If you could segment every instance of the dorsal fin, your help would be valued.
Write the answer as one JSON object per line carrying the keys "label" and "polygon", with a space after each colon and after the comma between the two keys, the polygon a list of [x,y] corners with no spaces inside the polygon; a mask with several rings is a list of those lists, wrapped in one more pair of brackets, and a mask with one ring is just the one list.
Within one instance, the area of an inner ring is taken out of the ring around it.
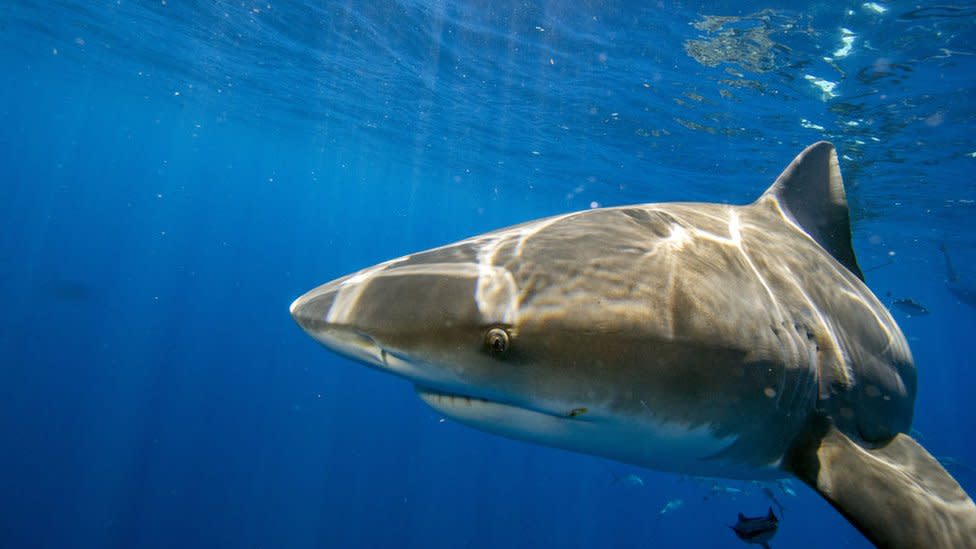
{"label": "dorsal fin", "polygon": [[797,156],[763,195],[758,202],[774,202],[780,210],[808,234],[839,262],[860,279],[864,278],[855,256],[851,242],[851,230],[848,206],[836,151],[831,143],[822,141],[809,146]]}

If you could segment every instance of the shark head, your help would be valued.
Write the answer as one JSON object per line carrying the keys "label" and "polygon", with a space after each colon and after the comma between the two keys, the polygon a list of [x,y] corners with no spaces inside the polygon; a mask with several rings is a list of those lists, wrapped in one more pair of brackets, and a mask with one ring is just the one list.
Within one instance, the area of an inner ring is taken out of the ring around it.
{"label": "shark head", "polygon": [[553,218],[469,239],[462,242],[389,261],[320,286],[297,299],[291,307],[291,315],[306,332],[331,350],[411,381],[423,401],[448,416],[474,426],[505,435],[564,446],[560,439],[573,424],[596,421],[601,384],[587,367],[614,360],[606,354],[610,340],[597,341],[597,335],[626,331],[627,327],[608,318],[587,315],[586,308],[599,305],[588,298],[597,295],[582,288],[578,271],[551,272],[548,266],[532,262],[543,227],[556,224],[563,218]]}
{"label": "shark head", "polygon": [[322,285],[297,299],[291,306],[291,315],[305,331],[328,348],[373,367],[409,379],[422,391],[433,391],[509,401],[517,400],[517,349],[520,345],[515,321],[518,292],[511,275],[503,268],[484,268],[475,259],[476,245],[468,243],[459,244],[390,261]]}

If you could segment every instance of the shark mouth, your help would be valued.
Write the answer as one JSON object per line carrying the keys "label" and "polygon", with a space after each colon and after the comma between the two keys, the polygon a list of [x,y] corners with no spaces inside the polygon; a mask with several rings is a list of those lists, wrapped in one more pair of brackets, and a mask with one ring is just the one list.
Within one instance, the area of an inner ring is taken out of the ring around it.
{"label": "shark mouth", "polygon": [[426,402],[432,400],[439,403],[443,402],[449,406],[469,406],[483,404],[491,404],[493,401],[483,398],[444,391],[425,386],[415,385],[415,389],[419,397]]}
{"label": "shark mouth", "polygon": [[608,458],[643,467],[705,475],[734,478],[779,477],[784,475],[780,469],[767,468],[758,471],[753,467],[709,458],[726,449],[733,440],[714,436],[706,426],[690,428],[684,426],[631,418],[609,416],[598,408],[567,408],[561,413],[518,404],[447,392],[422,385],[414,385],[419,398],[438,413],[462,424],[501,436]]}
{"label": "shark mouth", "polygon": [[449,392],[422,385],[415,385],[415,389],[420,399],[434,409],[446,415],[463,422],[470,423],[476,418],[479,423],[493,417],[503,420],[502,416],[513,421],[516,417],[537,419],[548,418],[554,420],[580,419],[589,411],[584,407],[571,408],[562,413],[533,407],[529,408],[517,404],[457,393]]}

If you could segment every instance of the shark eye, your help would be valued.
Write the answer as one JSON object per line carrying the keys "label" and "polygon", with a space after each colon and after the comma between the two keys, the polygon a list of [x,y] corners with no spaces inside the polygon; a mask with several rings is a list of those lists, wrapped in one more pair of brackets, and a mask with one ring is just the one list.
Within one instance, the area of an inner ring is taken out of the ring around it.
{"label": "shark eye", "polygon": [[493,354],[504,354],[510,347],[510,337],[507,331],[501,328],[496,327],[487,331],[485,337],[485,342],[489,350]]}

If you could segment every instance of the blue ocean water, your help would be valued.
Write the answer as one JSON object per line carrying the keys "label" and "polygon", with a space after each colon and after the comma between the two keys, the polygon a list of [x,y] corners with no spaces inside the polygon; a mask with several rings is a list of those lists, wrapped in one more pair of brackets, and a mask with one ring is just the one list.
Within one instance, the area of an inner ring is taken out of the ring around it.
{"label": "blue ocean water", "polygon": [[[854,245],[870,286],[892,308],[913,349],[920,380],[914,434],[972,494],[976,492],[974,307],[948,291],[943,244],[963,285],[976,286],[976,103],[976,5],[905,2],[549,2],[12,0],[0,14],[0,447],[0,547],[555,547],[740,546],[727,527],[737,515],[785,509],[774,547],[869,546],[854,528],[800,482],[764,485],[680,477],[490,436],[452,423],[418,402],[409,384],[329,354],[299,330],[288,315],[290,301],[313,286],[376,262],[520,221],[590,207],[673,200],[751,202],[805,145],[826,138],[838,147],[852,209]],[[920,316],[893,305],[910,298],[930,311]]]}

